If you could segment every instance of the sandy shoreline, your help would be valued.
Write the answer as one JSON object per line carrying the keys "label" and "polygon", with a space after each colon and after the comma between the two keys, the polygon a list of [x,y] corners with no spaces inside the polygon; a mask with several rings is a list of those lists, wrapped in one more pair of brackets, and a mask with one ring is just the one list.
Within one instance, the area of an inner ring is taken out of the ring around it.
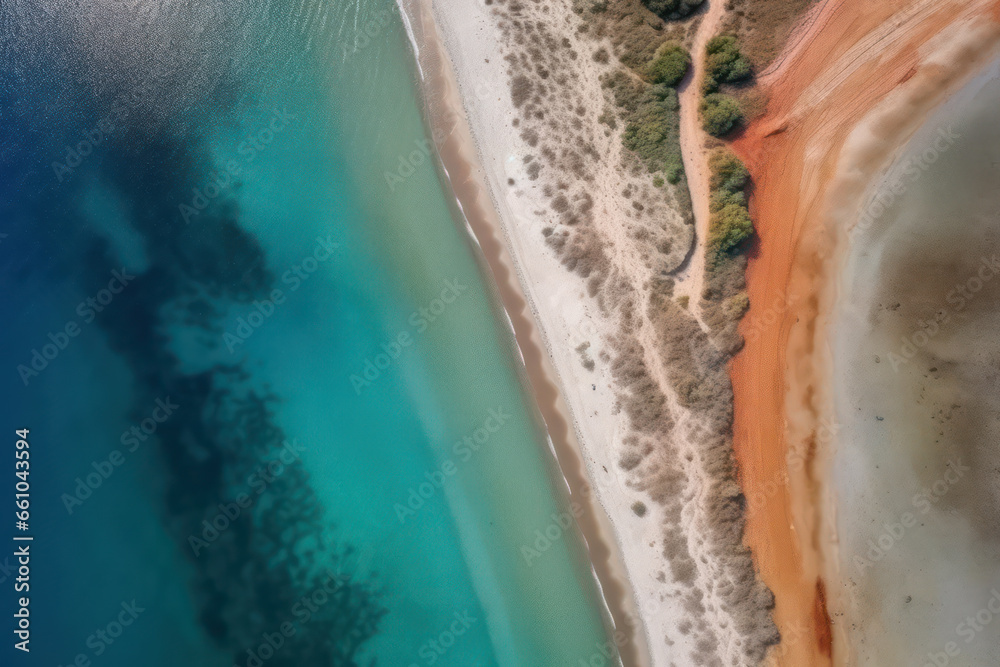
{"label": "sandy shoreline", "polygon": [[[560,391],[559,376],[550,362],[538,323],[539,313],[522,289],[526,283],[508,250],[507,232],[498,216],[477,156],[477,148],[465,116],[464,106],[449,56],[435,20],[430,0],[407,0],[400,3],[411,38],[416,41],[426,109],[434,134],[446,137],[437,143],[437,149],[462,214],[498,289],[497,297],[508,317],[523,361],[528,383],[545,424],[559,466],[567,485],[570,501],[584,509],[576,518],[587,545],[589,559],[611,621],[608,635],[613,635],[624,667],[645,667],[651,664],[647,641],[615,535],[605,510],[594,495],[570,411]],[[507,89],[503,87],[478,89],[476,95],[482,98]]]}
{"label": "sandy shoreline", "polygon": [[836,424],[831,421],[831,362],[827,337],[837,272],[845,248],[840,238],[861,212],[864,189],[886,168],[898,150],[936,107],[964,82],[994,53],[999,35],[996,24],[981,19],[996,3],[890,2],[873,8],[868,3],[830,0],[811,20],[789,54],[766,80],[772,100],[767,114],[734,143],[750,167],[757,187],[751,206],[760,239],[747,271],[751,306],[743,330],[755,332],[732,366],[736,403],[736,446],[744,492],[762,508],[751,515],[746,539],[753,549],[763,577],[776,595],[775,619],[784,634],[801,618],[811,619],[811,631],[776,654],[781,665],[852,664],[853,650],[843,626],[845,601],[840,598],[837,572],[834,489],[827,485],[830,449],[836,446]]}
{"label": "sandy shoreline", "polygon": [[[603,43],[575,31],[577,19],[568,2],[536,9],[518,5],[518,16],[484,5],[438,0],[431,6],[417,4],[419,21],[410,14],[426,75],[431,65],[430,44],[457,77],[441,79],[447,98],[425,83],[434,123],[457,109],[465,113],[471,132],[440,151],[466,217],[504,291],[500,297],[510,316],[564,472],[576,497],[591,503],[581,523],[614,626],[625,634],[618,646],[624,665],[714,664],[757,665],[777,636],[767,611],[770,595],[756,578],[750,556],[741,542],[742,516],[728,439],[729,382],[707,335],[666,290],[685,280],[678,272],[693,240],[693,226],[683,205],[688,193],[656,185],[652,173],[625,168],[620,124],[614,132],[600,120],[606,106],[602,77],[618,65],[591,56]],[[515,46],[533,38],[553,47],[529,68],[538,90],[554,83],[543,106],[540,99],[518,109],[509,85],[527,56]],[[707,404],[679,394],[680,373],[698,373],[712,397]],[[437,26],[441,40],[421,42],[419,24]],[[510,34],[531,19],[534,34]],[[580,164],[579,148],[593,161]]]}
{"label": "sandy shoreline", "polygon": [[[844,249],[837,239],[858,215],[863,191],[934,108],[971,76],[1000,40],[995,24],[974,23],[997,3],[888,2],[874,10],[859,0],[831,0],[811,11],[762,82],[772,99],[767,113],[733,142],[754,176],[755,190],[751,204],[759,239],[747,267],[751,309],[741,325],[748,343],[730,366],[735,398],[734,448],[750,512],[744,537],[764,581],[775,594],[774,618],[784,639],[770,657],[781,665],[851,664],[852,650],[842,624],[847,620],[836,567],[835,490],[827,482],[829,453],[836,444],[837,424],[832,419],[827,323],[834,301],[834,278]],[[624,665],[667,664],[693,645],[684,628],[692,600],[662,578],[675,564],[651,547],[663,540],[656,523],[637,519],[629,510],[643,486],[617,469],[626,428],[616,403],[622,398],[606,363],[580,370],[585,350],[617,334],[593,307],[582,281],[565,270],[540,241],[536,222],[546,204],[528,184],[518,138],[496,31],[483,7],[462,7],[450,0],[413,0],[405,6],[418,48],[429,119],[449,137],[438,147],[457,201],[496,281],[572,499],[588,507],[580,522],[614,628],[628,632],[620,648]],[[688,540],[705,518],[694,502],[708,480],[704,469],[688,466],[683,529]],[[691,162],[691,101],[681,107],[688,130],[683,140],[696,213],[703,207],[703,165]],[[673,437],[681,452],[693,452],[699,422],[679,408],[667,389],[667,402],[680,427]],[[679,275],[678,294],[690,292],[701,280],[691,280],[694,264]],[[721,653],[738,657],[738,635],[722,636]],[[657,344],[649,332],[638,334],[648,354]],[[654,365],[653,376],[661,388],[670,386]],[[711,623],[726,628],[725,616],[716,615]],[[694,76],[680,94],[690,99]],[[612,140],[608,160],[620,153]],[[711,580],[699,595],[713,595]],[[634,279],[644,274],[624,264]]]}
{"label": "sandy shoreline", "polygon": [[[713,438],[711,422],[677,397],[670,336],[657,312],[670,313],[680,327],[685,316],[655,288],[657,276],[672,272],[647,258],[636,263],[632,238],[637,220],[628,191],[646,186],[615,171],[622,155],[617,133],[593,134],[591,151],[602,163],[585,194],[601,215],[593,233],[606,244],[616,282],[630,286],[643,314],[616,321],[589,282],[565,268],[542,238],[553,196],[527,165],[532,159],[533,129],[518,130],[519,115],[509,89],[504,40],[488,8],[446,0],[405,2],[408,29],[418,52],[429,123],[447,138],[437,146],[457,202],[496,282],[572,501],[586,507],[579,520],[613,628],[626,633],[619,644],[623,665],[724,661],[733,664],[757,664],[771,640],[766,593],[751,587],[739,554],[726,544],[738,523],[717,523],[734,511],[726,477],[728,444]],[[933,108],[974,70],[979,48],[996,43],[997,35],[971,23],[990,3],[966,5],[896,0],[873,10],[859,0],[831,0],[808,15],[764,82],[771,99],[768,112],[733,143],[755,176],[752,209],[759,237],[747,268],[751,309],[742,324],[748,343],[730,367],[735,398],[734,449],[750,511],[744,537],[763,580],[775,595],[773,615],[784,641],[770,655],[781,665],[848,664],[851,646],[839,626],[845,606],[836,583],[833,491],[824,481],[837,427],[830,419],[830,362],[825,335],[838,254],[837,235],[857,212],[862,190]],[[653,456],[633,475],[636,434],[621,406],[633,389],[615,373],[625,323],[627,345],[640,353],[641,390],[662,398],[662,430],[644,446]],[[566,49],[579,49],[585,60],[569,67],[573,88],[565,92],[578,126],[594,133],[602,105],[598,66],[585,57],[599,43],[574,41],[570,13],[557,6],[551,22]],[[684,151],[696,212],[704,208],[704,164],[692,158],[693,76],[681,94]],[[702,282],[691,275],[695,262],[669,286],[683,296]],[[574,89],[588,101],[571,102]],[[722,542],[710,533],[721,525]]]}

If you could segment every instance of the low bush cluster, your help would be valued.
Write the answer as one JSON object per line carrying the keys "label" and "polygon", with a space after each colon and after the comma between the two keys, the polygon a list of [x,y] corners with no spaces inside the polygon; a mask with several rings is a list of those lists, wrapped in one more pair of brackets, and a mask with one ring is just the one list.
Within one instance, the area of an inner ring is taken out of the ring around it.
{"label": "low bush cluster", "polygon": [[656,56],[645,66],[645,73],[652,85],[646,84],[623,68],[604,76],[603,85],[611,90],[616,104],[624,110],[625,129],[623,135],[623,147],[635,153],[651,173],[662,172],[663,176],[656,176],[654,182],[658,188],[666,181],[673,185],[680,183],[684,173],[680,142],[679,103],[675,87],[683,78],[690,65],[690,54],[678,42],[667,42],[658,50]]}
{"label": "low bush cluster", "polygon": [[719,90],[722,84],[733,84],[749,80],[752,75],[752,69],[749,61],[742,53],[735,37],[728,35],[719,35],[708,41],[705,52],[705,76],[702,85],[703,97],[699,108],[703,129],[712,136],[721,137],[727,134],[743,120],[744,114],[740,99]]}
{"label": "low bush cluster", "polygon": [[676,90],[661,84],[650,87],[643,95],[634,112],[628,115],[623,135],[623,143],[626,148],[636,153],[650,172],[662,171],[667,181],[673,184],[678,183],[683,173],[683,167],[679,136],[679,106]]}
{"label": "low bush cluster", "polygon": [[642,0],[642,4],[653,13],[665,19],[673,19],[680,18],[689,14],[703,3],[703,0]]}
{"label": "low bush cluster", "polygon": [[610,73],[603,75],[601,79],[602,87],[610,90],[615,104],[628,113],[635,112],[647,88],[645,84],[627,70],[620,68]]}
{"label": "low bush cluster", "polygon": [[711,196],[708,241],[708,253],[715,263],[732,253],[753,234],[753,227],[747,206],[745,190],[749,184],[749,173],[737,156],[727,149],[721,148],[713,152],[709,159]]}
{"label": "low bush cluster", "polygon": [[699,109],[701,116],[703,129],[709,134],[716,137],[722,137],[731,131],[742,119],[742,111],[738,100],[730,95],[719,93],[710,93],[703,98],[700,104]]}
{"label": "low bush cluster", "polygon": [[647,75],[652,83],[674,87],[683,79],[690,65],[691,59],[688,51],[676,42],[669,42],[663,45],[657,55],[650,63],[647,68]]}
{"label": "low bush cluster", "polygon": [[749,173],[745,166],[734,153],[725,149],[719,149],[712,152],[709,157],[710,176],[709,185],[711,190],[743,191],[749,183]]}
{"label": "low bush cluster", "polygon": [[739,48],[736,38],[728,35],[720,35],[711,39],[706,46],[706,72],[703,84],[704,93],[716,92],[720,84],[735,83],[748,80],[752,74],[750,62],[744,57]]}

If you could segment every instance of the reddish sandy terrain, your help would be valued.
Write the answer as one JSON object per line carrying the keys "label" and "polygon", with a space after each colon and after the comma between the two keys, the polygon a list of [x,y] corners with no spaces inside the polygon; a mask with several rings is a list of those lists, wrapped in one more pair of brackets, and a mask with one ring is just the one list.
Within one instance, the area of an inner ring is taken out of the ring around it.
{"label": "reddish sandy terrain", "polygon": [[[995,54],[1000,32],[1000,1],[934,2],[919,0],[829,0],[806,20],[779,61],[760,81],[770,96],[769,110],[734,142],[734,148],[750,168],[754,181],[751,209],[759,237],[747,270],[751,308],[743,323],[748,343],[730,366],[735,394],[735,447],[743,491],[751,503],[746,535],[762,577],[776,596],[775,619],[784,640],[772,653],[776,664],[793,666],[851,664],[849,628],[838,626],[835,538],[823,459],[836,429],[822,421],[828,411],[829,379],[825,326],[838,241],[860,205],[865,187],[935,106]],[[850,135],[863,122],[866,132]]]}

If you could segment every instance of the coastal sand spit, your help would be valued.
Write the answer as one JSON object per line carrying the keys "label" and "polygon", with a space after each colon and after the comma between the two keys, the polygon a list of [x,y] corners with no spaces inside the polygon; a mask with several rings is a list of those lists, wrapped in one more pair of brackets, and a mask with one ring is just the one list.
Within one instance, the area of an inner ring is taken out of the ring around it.
{"label": "coastal sand spit", "polygon": [[[460,210],[497,286],[499,299],[509,319],[525,368],[530,389],[543,419],[559,466],[567,485],[571,507],[587,544],[588,556],[610,616],[610,631],[623,665],[645,667],[650,663],[639,615],[607,514],[595,498],[567,407],[556,383],[556,375],[543,343],[503,237],[503,230],[485,184],[451,64],[428,1],[415,0],[401,5],[417,49],[427,114],[432,125],[439,155]],[[492,87],[479,88],[481,99],[492,94]],[[581,659],[590,659],[590,654],[582,651]],[[601,653],[599,646],[589,653]]]}
{"label": "coastal sand spit", "polygon": [[[981,19],[996,3],[888,2],[873,8],[859,2],[829,0],[808,15],[777,62],[762,78],[771,98],[768,112],[734,142],[756,179],[752,208],[760,237],[748,267],[751,309],[742,326],[748,344],[731,366],[735,395],[735,451],[750,512],[746,539],[765,583],[776,593],[774,616],[784,640],[770,653],[773,663],[788,665],[846,664],[850,652],[837,622],[843,608],[830,555],[836,543],[829,487],[823,484],[827,457],[839,427],[831,419],[825,332],[838,233],[856,213],[861,191],[934,107],[978,68],[997,43],[996,24]],[[662,506],[642,503],[655,488],[619,464],[631,436],[613,366],[614,341],[623,333],[588,283],[566,270],[540,238],[547,202],[536,191],[523,131],[519,137],[499,45],[504,39],[488,10],[443,1],[407,6],[419,48],[432,122],[452,135],[439,148],[458,201],[496,279],[573,498],[591,503],[581,523],[615,629],[625,632],[619,645],[624,665],[724,658],[737,664],[752,664],[769,642],[767,629],[746,624],[747,612],[726,604],[725,561],[700,534],[711,518],[698,503],[719,467],[700,458],[698,443],[707,425],[677,402],[666,377],[656,322],[641,318],[630,340],[646,357],[650,387],[662,392],[669,437],[656,457],[659,478],[679,480],[678,497]],[[589,188],[602,215],[598,225],[619,281],[649,298],[656,296],[648,259],[634,257],[617,194],[624,184],[616,170],[622,153],[616,135],[605,141],[593,133],[604,168]],[[585,131],[600,129],[594,119],[602,110],[598,65],[586,61],[573,76],[586,101],[578,106]],[[555,31],[569,48],[591,49],[595,44],[577,42],[568,17]],[[675,539],[683,540],[680,563],[694,555],[691,582],[680,580]],[[692,289],[691,276],[681,271],[676,276],[679,294]],[[873,143],[857,139],[872,128],[879,139]],[[767,597],[748,600],[764,604],[756,616],[766,615]],[[441,41],[429,39],[430,29],[440,30]],[[691,164],[690,133],[684,161]]]}
{"label": "coastal sand spit", "polygon": [[[505,303],[512,318],[534,318],[541,357],[547,356],[574,435],[596,500],[613,523],[603,538],[583,526],[590,544],[601,538],[618,547],[630,585],[620,600],[634,599],[636,617],[605,591],[615,628],[629,633],[621,649],[623,664],[758,664],[778,636],[769,614],[771,596],[755,576],[749,551],[742,545],[742,511],[729,440],[732,397],[722,351],[672,293],[693,279],[683,268],[695,236],[686,184],[658,186],[646,169],[627,168],[620,127],[612,132],[599,118],[608,107],[601,78],[617,66],[593,55],[605,44],[580,32],[570,4],[492,6],[439,0],[431,8],[455,75],[473,139],[462,143],[475,148],[468,172],[447,168],[465,213],[489,259],[494,243],[506,245],[514,265],[500,269],[500,284],[516,274],[525,298]],[[462,191],[473,189],[485,216],[487,195],[498,215],[499,226],[477,229]],[[694,373],[701,379],[699,396],[679,396],[680,371]],[[548,95],[545,103],[517,99],[511,76],[522,73],[520,87]],[[515,46],[535,39],[552,46],[532,53],[533,63]],[[429,99],[432,120],[441,101],[433,93]],[[423,63],[427,46],[417,37]]]}

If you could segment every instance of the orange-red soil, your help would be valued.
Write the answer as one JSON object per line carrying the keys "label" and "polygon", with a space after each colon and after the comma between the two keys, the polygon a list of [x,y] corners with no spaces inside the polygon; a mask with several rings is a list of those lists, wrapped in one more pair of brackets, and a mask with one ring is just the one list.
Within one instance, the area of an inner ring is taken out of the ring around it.
{"label": "orange-red soil", "polygon": [[[779,65],[760,80],[770,98],[767,112],[734,141],[733,148],[747,163],[755,183],[750,205],[758,235],[747,272],[751,307],[742,326],[753,333],[730,367],[735,393],[735,451],[744,493],[757,506],[749,513],[745,538],[764,581],[776,596],[774,617],[784,639],[772,655],[777,664],[797,667],[850,663],[849,641],[837,623],[839,582],[833,581],[835,536],[826,497],[824,460],[834,428],[820,428],[821,418],[829,413],[829,379],[825,326],[835,252],[848,209],[857,210],[866,185],[888,162],[886,147],[901,145],[948,92],[983,64],[983,53],[993,53],[1000,38],[999,1],[828,0],[814,20],[793,37]],[[881,139],[867,151],[846,143],[850,134],[864,119]],[[955,36],[972,32],[978,34],[978,41]],[[959,45],[942,56],[943,43]],[[937,49],[938,56],[930,63],[926,55]]]}

